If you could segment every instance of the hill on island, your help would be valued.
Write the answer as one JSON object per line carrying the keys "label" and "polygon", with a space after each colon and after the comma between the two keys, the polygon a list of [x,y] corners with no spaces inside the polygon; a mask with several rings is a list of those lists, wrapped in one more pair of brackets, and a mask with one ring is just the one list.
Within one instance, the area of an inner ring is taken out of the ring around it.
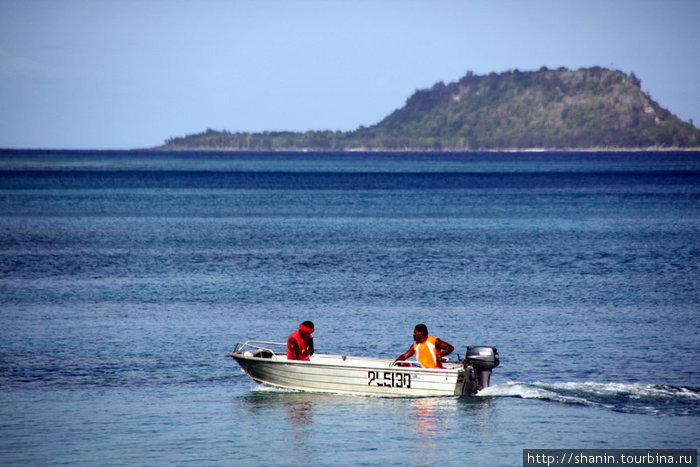
{"label": "hill on island", "polygon": [[469,72],[457,82],[446,84],[440,82],[427,89],[416,91],[405,104],[374,125],[347,132],[334,131],[278,132],[249,133],[208,130],[202,133],[168,139],[159,149],[186,150],[317,150],[322,151],[371,150],[452,150],[609,149],[700,148],[700,132],[692,123],[684,122],[656,102],[641,90],[641,82],[635,75],[598,67],[584,68],[574,71],[563,68],[552,70],[544,67],[537,71],[523,72],[517,70],[480,76]]}

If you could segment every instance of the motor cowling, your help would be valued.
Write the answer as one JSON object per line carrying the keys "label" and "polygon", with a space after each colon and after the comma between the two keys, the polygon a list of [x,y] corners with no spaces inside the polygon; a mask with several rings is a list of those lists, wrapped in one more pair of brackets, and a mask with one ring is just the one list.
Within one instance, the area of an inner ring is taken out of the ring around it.
{"label": "motor cowling", "polygon": [[490,385],[490,380],[491,370],[499,365],[499,356],[498,351],[495,347],[481,346],[467,347],[466,357],[463,362],[465,367],[467,380],[463,392],[465,394],[473,394]]}

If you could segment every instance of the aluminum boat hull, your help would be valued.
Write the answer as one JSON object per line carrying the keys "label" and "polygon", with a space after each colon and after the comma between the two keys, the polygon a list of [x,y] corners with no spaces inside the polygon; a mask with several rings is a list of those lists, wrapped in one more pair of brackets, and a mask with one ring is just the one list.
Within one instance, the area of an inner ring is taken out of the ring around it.
{"label": "aluminum boat hull", "polygon": [[308,361],[287,360],[286,355],[279,355],[269,351],[254,351],[246,350],[247,343],[237,345],[231,355],[246,373],[256,382],[276,387],[297,390],[330,393],[406,397],[447,396],[458,396],[471,393],[465,391],[470,385],[465,385],[465,367],[460,363],[445,363],[442,369],[396,366],[393,360],[387,359],[333,355],[315,355]]}

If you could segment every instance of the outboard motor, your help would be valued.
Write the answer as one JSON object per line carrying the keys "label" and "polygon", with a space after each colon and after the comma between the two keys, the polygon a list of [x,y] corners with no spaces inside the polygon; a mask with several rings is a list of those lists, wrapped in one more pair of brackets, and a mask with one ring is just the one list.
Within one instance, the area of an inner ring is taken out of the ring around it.
{"label": "outboard motor", "polygon": [[467,347],[467,351],[466,356],[463,362],[465,370],[465,382],[463,390],[463,394],[471,395],[490,385],[490,380],[491,370],[499,365],[499,356],[498,351],[495,347],[479,346],[477,347]]}

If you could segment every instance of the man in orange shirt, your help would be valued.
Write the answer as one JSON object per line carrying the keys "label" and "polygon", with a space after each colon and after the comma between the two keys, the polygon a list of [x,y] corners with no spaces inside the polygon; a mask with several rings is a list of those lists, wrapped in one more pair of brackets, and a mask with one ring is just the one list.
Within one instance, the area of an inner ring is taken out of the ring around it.
{"label": "man in orange shirt", "polygon": [[414,329],[413,336],[415,343],[404,353],[397,358],[396,361],[403,361],[415,354],[418,362],[422,367],[429,368],[442,368],[442,357],[451,353],[455,349],[452,345],[433,336],[429,336],[426,324],[417,324]]}

